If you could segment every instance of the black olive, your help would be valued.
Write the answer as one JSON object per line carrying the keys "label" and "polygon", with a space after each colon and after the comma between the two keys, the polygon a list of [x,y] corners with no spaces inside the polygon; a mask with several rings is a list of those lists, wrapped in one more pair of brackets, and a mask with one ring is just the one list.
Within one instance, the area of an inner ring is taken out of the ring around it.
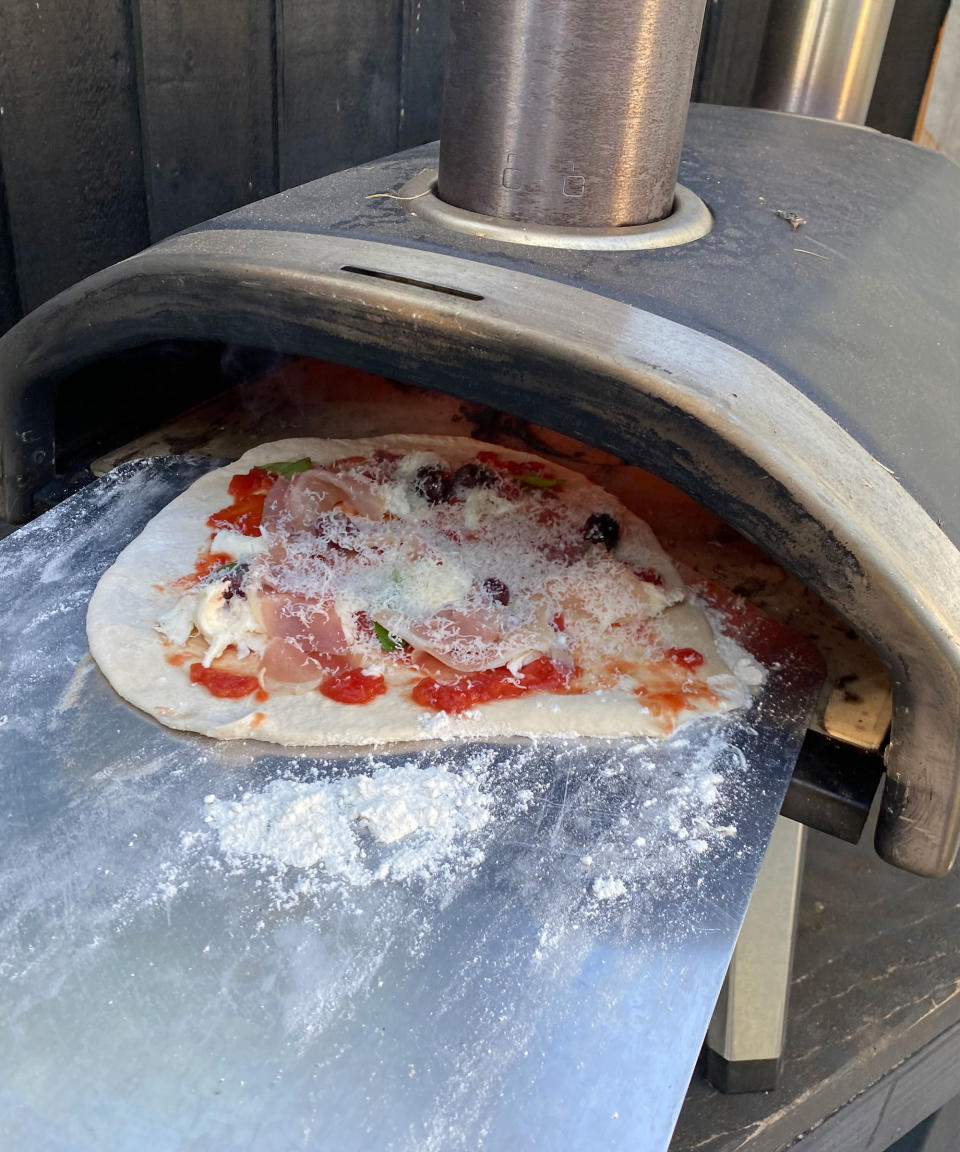
{"label": "black olive", "polygon": [[415,491],[432,505],[449,501],[453,488],[453,481],[450,473],[438,465],[425,465],[418,469],[414,476],[413,485]]}
{"label": "black olive", "polygon": [[241,564],[237,564],[227,572],[227,586],[223,593],[223,601],[229,601],[235,595],[245,599],[246,594],[242,586],[245,577],[249,566],[246,562]]}
{"label": "black olive", "polygon": [[601,512],[592,514],[588,518],[583,529],[583,536],[589,542],[603,544],[608,550],[612,550],[618,543],[620,536],[620,527],[618,521],[607,513]]}
{"label": "black olive", "polygon": [[508,587],[500,580],[494,577],[491,577],[484,580],[483,587],[492,600],[506,606],[510,600],[510,593]]}
{"label": "black olive", "polygon": [[497,476],[493,471],[477,461],[469,461],[458,467],[453,476],[453,483],[454,489],[470,489],[495,487],[497,480]]}

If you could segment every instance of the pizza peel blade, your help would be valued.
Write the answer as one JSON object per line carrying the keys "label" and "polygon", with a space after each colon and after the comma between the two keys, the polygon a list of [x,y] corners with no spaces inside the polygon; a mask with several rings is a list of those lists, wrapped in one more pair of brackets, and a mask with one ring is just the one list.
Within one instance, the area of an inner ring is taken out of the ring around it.
{"label": "pizza peel blade", "polygon": [[[219,1147],[399,1149],[666,1149],[817,692],[817,662],[747,610],[727,602],[730,627],[771,669],[749,713],[690,725],[669,741],[521,741],[320,753],[213,741],[164,729],[117,698],[88,658],[84,632],[85,605],[100,573],[155,512],[216,462],[170,458],[123,466],[0,544],[0,693],[5,853],[0,868],[0,1016],[17,1041],[0,1048],[0,1144],[38,1149],[182,1147],[204,1139]],[[474,775],[493,817],[424,874],[391,872],[391,847],[367,843],[363,883],[257,860],[228,860],[204,817],[209,793],[241,802],[277,778],[319,782],[410,764]]]}

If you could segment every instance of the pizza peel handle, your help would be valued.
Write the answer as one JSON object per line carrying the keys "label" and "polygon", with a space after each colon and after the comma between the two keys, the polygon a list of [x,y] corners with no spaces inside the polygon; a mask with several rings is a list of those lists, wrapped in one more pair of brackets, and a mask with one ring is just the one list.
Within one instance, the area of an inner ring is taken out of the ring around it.
{"label": "pizza peel handle", "polygon": [[[746,646],[775,658],[750,713],[692,724],[670,740],[465,742],[342,756],[174,733],[117,698],[88,657],[84,631],[85,606],[100,574],[153,514],[213,462],[171,459],[124,466],[0,543],[0,710],[5,855],[0,866],[0,1017],[17,1041],[0,1049],[0,1145],[75,1150],[79,1131],[93,1148],[183,1147],[196,1140],[264,1149],[473,1149],[625,1149],[664,1152],[816,697],[816,663],[749,611],[734,625]],[[248,810],[280,779],[322,795],[412,768],[425,776],[448,772],[487,804],[490,820],[442,844],[425,832],[390,843],[364,834],[349,870],[328,853],[324,864],[304,869],[224,850],[221,814]]]}

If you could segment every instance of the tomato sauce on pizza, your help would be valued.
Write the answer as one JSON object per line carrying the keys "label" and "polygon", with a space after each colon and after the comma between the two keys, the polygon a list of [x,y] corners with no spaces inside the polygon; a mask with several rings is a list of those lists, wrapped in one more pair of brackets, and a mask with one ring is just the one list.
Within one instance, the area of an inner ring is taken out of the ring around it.
{"label": "tomato sauce on pizza", "polygon": [[204,517],[208,537],[192,570],[173,581],[180,593],[157,624],[170,662],[200,690],[220,699],[262,701],[281,696],[314,693],[352,710],[396,694],[419,710],[461,716],[506,700],[615,693],[654,718],[665,734],[686,714],[722,706],[733,680],[726,665],[670,628],[671,611],[688,599],[682,580],[644,522],[586,479],[534,456],[472,442],[408,437],[401,451],[386,437],[382,445],[322,462],[308,456],[260,464],[231,475],[224,502]]}

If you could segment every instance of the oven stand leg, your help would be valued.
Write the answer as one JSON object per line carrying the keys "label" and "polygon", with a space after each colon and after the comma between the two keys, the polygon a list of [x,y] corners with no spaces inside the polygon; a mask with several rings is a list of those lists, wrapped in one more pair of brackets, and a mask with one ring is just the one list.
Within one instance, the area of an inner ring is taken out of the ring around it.
{"label": "oven stand leg", "polygon": [[738,941],[708,1030],[706,1044],[706,1075],[713,1085],[725,1093],[754,1092],[776,1087],[784,1041],[799,897],[807,828],[784,817],[779,817],[756,883]]}

